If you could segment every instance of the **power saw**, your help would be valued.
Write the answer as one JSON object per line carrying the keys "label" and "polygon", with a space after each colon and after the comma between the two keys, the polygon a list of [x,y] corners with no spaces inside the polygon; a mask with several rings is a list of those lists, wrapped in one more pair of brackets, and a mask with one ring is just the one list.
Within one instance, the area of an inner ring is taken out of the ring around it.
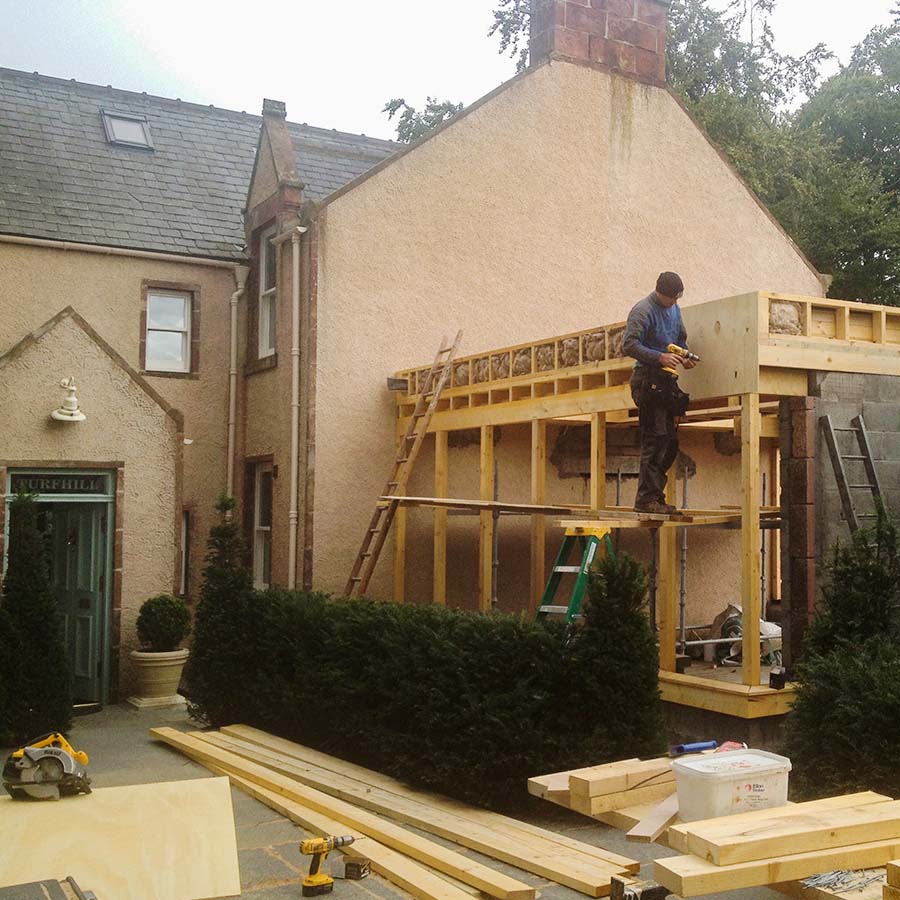
{"label": "power saw", "polygon": [[52,731],[10,754],[3,768],[3,786],[13,799],[58,799],[63,795],[89,794],[91,781],[85,770],[90,758],[84,751],[75,751],[62,734]]}

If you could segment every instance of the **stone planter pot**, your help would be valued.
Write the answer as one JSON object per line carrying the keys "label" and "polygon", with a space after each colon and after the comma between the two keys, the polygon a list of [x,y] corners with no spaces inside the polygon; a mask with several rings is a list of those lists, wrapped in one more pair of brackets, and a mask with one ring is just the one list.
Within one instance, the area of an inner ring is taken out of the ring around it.
{"label": "stone planter pot", "polygon": [[157,652],[131,651],[130,655],[136,670],[138,683],[137,694],[128,698],[127,702],[139,708],[154,708],[184,706],[186,702],[185,698],[177,693],[182,671],[189,655],[189,649],[181,649],[169,652]]}

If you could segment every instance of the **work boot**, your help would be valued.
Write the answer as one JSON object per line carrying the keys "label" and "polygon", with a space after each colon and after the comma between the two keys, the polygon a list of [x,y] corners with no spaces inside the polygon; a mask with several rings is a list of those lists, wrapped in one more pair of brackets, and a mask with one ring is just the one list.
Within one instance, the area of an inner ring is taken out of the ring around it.
{"label": "work boot", "polygon": [[634,512],[647,513],[658,515],[671,515],[675,514],[677,510],[675,506],[657,501],[651,501],[634,507]]}

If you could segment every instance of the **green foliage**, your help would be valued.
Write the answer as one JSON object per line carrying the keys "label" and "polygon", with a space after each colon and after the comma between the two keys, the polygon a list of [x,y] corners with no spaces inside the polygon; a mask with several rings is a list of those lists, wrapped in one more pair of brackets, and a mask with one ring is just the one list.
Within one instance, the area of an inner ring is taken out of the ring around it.
{"label": "green foliage", "polygon": [[43,535],[38,525],[38,507],[32,496],[19,494],[9,506],[9,545],[7,570],[2,586],[0,636],[7,648],[15,645],[15,652],[3,652],[0,673],[6,683],[1,700],[5,697],[5,708],[0,707],[0,732],[8,732],[17,743],[50,731],[67,731],[71,724],[72,708],[71,683],[64,637],[63,617],[51,586]]}
{"label": "green foliage", "polygon": [[516,61],[516,72],[520,73],[527,68],[529,60],[528,38],[531,13],[531,0],[498,0],[498,8],[493,11],[494,21],[488,33],[489,37],[499,33],[500,44],[499,53],[506,53]]}
{"label": "green foliage", "polygon": [[235,503],[233,499],[222,495],[216,506],[221,521],[211,528],[199,600],[195,613],[194,636],[186,669],[191,701],[188,709],[198,719],[209,717],[216,722],[239,721],[243,698],[239,693],[240,687],[226,667],[232,658],[240,661],[240,672],[252,665],[252,638],[246,641],[235,623],[251,629],[255,624],[251,573],[244,564],[245,548],[239,525],[232,519]]}
{"label": "green foliage", "polygon": [[203,681],[208,668],[224,697],[192,697],[196,713],[216,726],[240,720],[407,780],[473,802],[499,806],[522,801],[528,776],[629,756],[659,752],[663,739],[656,682],[657,648],[642,608],[644,589],[642,575],[634,562],[605,568],[594,584],[592,606],[584,626],[571,638],[563,626],[533,622],[518,616],[475,614],[433,606],[330,599],[325,595],[279,591],[245,595],[218,653],[206,656],[194,673]]}
{"label": "green foliage", "polygon": [[405,143],[411,143],[439,125],[453,118],[464,109],[464,104],[445,100],[441,101],[429,96],[421,113],[402,98],[391,99],[385,106],[382,111],[387,113],[390,120],[399,114],[396,129],[398,141]]}
{"label": "green foliage", "polygon": [[145,600],[140,609],[136,625],[139,640],[143,649],[150,652],[170,652],[178,649],[182,641],[191,633],[191,617],[190,612],[184,600],[167,594],[161,594]]}
{"label": "green foliage", "polygon": [[836,545],[829,562],[821,606],[807,633],[803,660],[798,673],[798,692],[787,724],[785,748],[793,763],[792,784],[801,796],[829,795],[866,788],[895,795],[900,789],[900,743],[896,739],[896,724],[900,709],[900,547],[895,526],[882,516],[874,528],[860,530],[848,545]]}

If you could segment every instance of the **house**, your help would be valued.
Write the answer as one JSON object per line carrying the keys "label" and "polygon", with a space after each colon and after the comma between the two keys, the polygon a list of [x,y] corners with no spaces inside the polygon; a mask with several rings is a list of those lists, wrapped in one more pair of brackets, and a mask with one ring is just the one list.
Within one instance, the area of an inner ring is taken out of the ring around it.
{"label": "house", "polygon": [[[411,147],[290,123],[283,104],[267,99],[261,117],[0,69],[0,401],[0,475],[8,496],[20,485],[35,486],[60,537],[54,572],[70,606],[70,638],[82,699],[103,703],[128,682],[135,613],[142,599],[161,590],[195,593],[215,497],[224,490],[237,496],[257,584],[341,591],[396,448],[396,403],[384,380],[431,357],[445,335],[462,328],[466,355],[622,320],[663,269],[679,270],[687,286],[685,306],[762,289],[822,298],[827,280],[812,267],[665,85],[666,1],[610,0],[602,10],[573,0],[535,0],[529,68]],[[699,429],[684,436],[684,449],[694,507],[730,503],[741,488],[730,445]],[[702,533],[690,550],[709,562],[692,573],[686,587],[700,616],[709,621],[741,588],[732,534]],[[590,489],[579,463],[578,422],[548,424],[547,502],[587,505]],[[449,523],[448,554],[454,559],[440,601],[478,608],[478,536],[470,518]],[[498,546],[505,565],[497,599],[500,609],[525,609],[534,593],[528,562],[531,536],[527,521],[503,526]],[[493,431],[499,468],[498,496],[509,501],[529,497],[530,426],[521,422]],[[408,552],[399,583],[408,599],[433,599],[431,511],[404,516]],[[479,496],[479,436],[459,431],[449,445],[449,496]],[[58,382],[73,376],[85,422],[57,422],[49,417],[66,394]],[[409,493],[432,494],[433,443],[427,442]],[[623,430],[620,446],[611,441],[608,474],[633,464],[633,439]],[[388,565],[382,565],[371,591],[385,598],[396,592]],[[775,485],[776,454],[764,451],[760,464]],[[624,545],[646,556],[646,547],[625,535]],[[620,501],[629,504],[634,481],[626,479]]]}

